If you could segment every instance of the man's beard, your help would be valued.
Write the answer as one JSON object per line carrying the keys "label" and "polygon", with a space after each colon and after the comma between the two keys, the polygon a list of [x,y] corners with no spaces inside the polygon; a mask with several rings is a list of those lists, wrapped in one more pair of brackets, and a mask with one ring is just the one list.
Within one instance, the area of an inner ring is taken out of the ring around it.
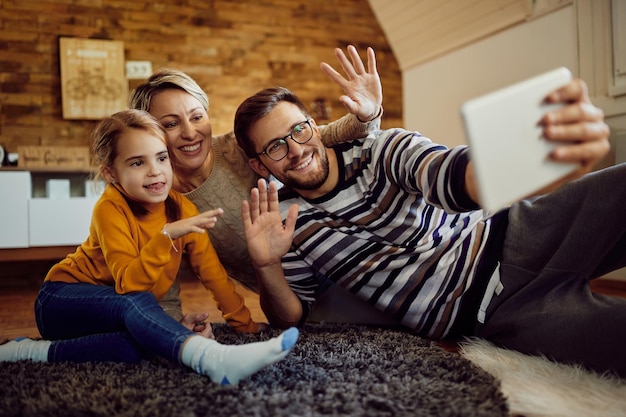
{"label": "man's beard", "polygon": [[310,190],[314,190],[322,186],[328,178],[329,174],[329,164],[327,155],[318,153],[320,155],[319,162],[321,169],[308,178],[294,178],[287,176],[279,180],[286,186],[293,189]]}

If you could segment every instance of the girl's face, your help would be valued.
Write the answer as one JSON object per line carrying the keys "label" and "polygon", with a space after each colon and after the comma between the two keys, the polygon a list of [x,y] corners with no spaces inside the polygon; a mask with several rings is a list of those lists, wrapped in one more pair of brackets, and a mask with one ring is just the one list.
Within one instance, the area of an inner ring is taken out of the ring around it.
{"label": "girl's face", "polygon": [[172,152],[172,161],[176,166],[177,170],[186,171],[192,171],[200,169],[205,165],[212,147],[212,130],[208,114],[200,102],[187,92],[177,89],[167,89],[157,93],[151,98],[149,111],[166,130],[168,143]]}
{"label": "girl's face", "polygon": [[129,129],[120,136],[117,142],[117,155],[111,167],[104,168],[103,176],[110,181],[114,180],[130,198],[140,203],[147,204],[165,202],[172,185],[173,172],[166,144],[158,137],[142,129]]}

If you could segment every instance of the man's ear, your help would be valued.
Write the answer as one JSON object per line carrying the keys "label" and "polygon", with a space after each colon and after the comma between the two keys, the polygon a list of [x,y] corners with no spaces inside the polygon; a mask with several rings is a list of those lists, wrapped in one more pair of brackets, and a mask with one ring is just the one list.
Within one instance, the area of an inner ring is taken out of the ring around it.
{"label": "man's ear", "polygon": [[[322,134],[319,127],[315,121],[313,118],[309,119],[309,122],[313,131],[313,133],[315,137],[320,139],[322,138]],[[323,138],[322,141],[323,142],[324,142]],[[328,145],[323,145],[326,146]]]}
{"label": "man's ear", "polygon": [[252,170],[260,176],[267,179],[270,175],[270,173],[267,169],[261,162],[258,158],[250,158],[249,160],[248,158],[248,163]]}
{"label": "man's ear", "polygon": [[317,132],[319,135],[319,128],[317,124],[313,118],[310,118],[309,121],[314,132]]}

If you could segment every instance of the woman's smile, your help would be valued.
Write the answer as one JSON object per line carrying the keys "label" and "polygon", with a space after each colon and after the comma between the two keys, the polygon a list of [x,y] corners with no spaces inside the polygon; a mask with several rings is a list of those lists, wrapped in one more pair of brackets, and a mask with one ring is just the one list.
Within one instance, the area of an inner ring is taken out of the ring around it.
{"label": "woman's smile", "polygon": [[181,146],[178,149],[183,152],[187,153],[191,153],[196,151],[201,148],[202,142],[202,141],[193,144]]}

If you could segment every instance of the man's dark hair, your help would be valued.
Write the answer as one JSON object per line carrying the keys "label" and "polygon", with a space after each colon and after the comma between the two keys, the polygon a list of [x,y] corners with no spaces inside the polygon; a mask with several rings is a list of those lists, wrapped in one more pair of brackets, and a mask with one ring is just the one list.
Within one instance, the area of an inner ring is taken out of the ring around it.
{"label": "man's dark hair", "polygon": [[251,126],[259,120],[268,114],[282,101],[286,101],[295,104],[303,113],[308,118],[309,114],[303,103],[296,95],[286,88],[282,87],[272,87],[260,91],[243,101],[237,109],[234,120],[234,132],[238,144],[250,159],[256,157],[256,151],[249,134]]}

